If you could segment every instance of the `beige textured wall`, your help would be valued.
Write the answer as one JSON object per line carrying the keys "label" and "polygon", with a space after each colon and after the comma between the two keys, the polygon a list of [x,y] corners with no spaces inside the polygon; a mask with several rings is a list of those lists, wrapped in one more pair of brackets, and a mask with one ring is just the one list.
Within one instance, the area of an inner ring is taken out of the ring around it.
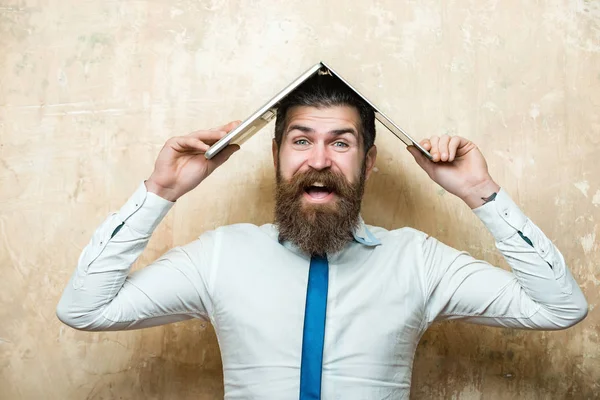
{"label": "beige textured wall", "polygon": [[[303,0],[176,0],[103,1],[0,0],[0,399],[210,399],[222,397],[221,365],[213,328],[197,321],[139,331],[95,334],[79,332],[63,326],[53,314],[59,295],[95,227],[112,211],[116,210],[150,172],[159,149],[167,137],[245,117],[290,80],[319,59],[330,63],[416,137],[447,133],[464,135],[479,144],[487,157],[493,175],[563,252],[590,303],[590,316],[575,328],[560,332],[524,332],[450,323],[434,327],[423,338],[416,357],[412,397],[416,399],[445,398],[600,399],[600,261],[600,5],[598,1],[456,1],[379,0],[366,2]],[[363,211],[367,222],[390,228],[410,225],[481,258],[505,267],[489,236],[467,208],[428,180],[394,137],[380,129],[378,169],[368,186]],[[150,261],[174,245],[186,243],[214,226],[242,221],[260,224],[271,220],[273,180],[270,151],[271,125],[198,189],[180,200],[159,228],[136,268]]]}

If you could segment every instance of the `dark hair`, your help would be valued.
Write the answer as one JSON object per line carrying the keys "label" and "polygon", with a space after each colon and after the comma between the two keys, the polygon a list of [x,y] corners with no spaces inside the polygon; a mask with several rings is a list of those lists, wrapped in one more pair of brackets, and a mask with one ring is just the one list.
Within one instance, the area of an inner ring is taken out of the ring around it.
{"label": "dark hair", "polygon": [[338,78],[328,74],[322,75],[319,73],[308,79],[281,101],[278,105],[276,122],[275,127],[275,138],[278,148],[280,148],[286,124],[287,113],[290,108],[296,106],[310,106],[319,108],[326,107],[331,107],[344,105],[353,107],[357,110],[360,117],[360,130],[359,135],[362,136],[365,153],[373,146],[375,139],[375,117],[373,109],[359,96],[343,82]]}

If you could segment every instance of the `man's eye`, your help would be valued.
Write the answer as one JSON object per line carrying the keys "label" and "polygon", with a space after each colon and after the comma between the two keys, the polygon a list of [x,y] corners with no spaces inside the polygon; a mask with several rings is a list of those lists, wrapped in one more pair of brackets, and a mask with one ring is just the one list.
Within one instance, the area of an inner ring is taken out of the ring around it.
{"label": "man's eye", "polygon": [[307,145],[308,143],[309,142],[305,139],[299,139],[294,142],[294,144],[303,145]]}
{"label": "man's eye", "polygon": [[334,146],[339,147],[349,147],[347,146],[349,145],[344,142],[339,142],[339,141],[334,143]]}

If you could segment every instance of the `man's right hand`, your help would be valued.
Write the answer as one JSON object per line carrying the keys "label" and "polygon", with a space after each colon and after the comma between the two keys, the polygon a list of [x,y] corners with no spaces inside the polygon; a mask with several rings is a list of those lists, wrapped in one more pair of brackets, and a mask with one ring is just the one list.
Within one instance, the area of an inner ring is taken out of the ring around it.
{"label": "man's right hand", "polygon": [[173,202],[193,189],[231,156],[235,151],[239,150],[239,145],[229,145],[213,158],[208,161],[204,155],[208,148],[241,123],[240,121],[235,121],[217,128],[193,132],[185,136],[173,137],[168,140],[158,155],[153,173],[145,183],[148,191]]}

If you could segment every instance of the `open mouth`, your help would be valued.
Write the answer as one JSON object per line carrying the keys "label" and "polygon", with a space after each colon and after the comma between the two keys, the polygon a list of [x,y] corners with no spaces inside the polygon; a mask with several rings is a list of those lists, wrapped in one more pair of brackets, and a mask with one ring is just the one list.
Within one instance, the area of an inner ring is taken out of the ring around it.
{"label": "open mouth", "polygon": [[320,182],[316,182],[304,188],[305,193],[311,200],[320,201],[326,200],[333,195],[334,191],[332,188],[326,186]]}

